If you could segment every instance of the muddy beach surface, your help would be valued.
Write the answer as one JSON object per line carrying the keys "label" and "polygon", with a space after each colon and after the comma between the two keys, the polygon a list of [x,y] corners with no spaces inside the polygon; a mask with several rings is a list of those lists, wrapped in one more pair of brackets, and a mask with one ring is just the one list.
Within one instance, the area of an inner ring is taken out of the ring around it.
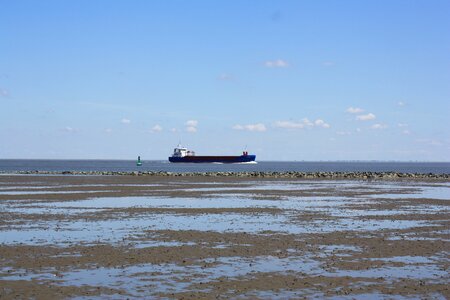
{"label": "muddy beach surface", "polygon": [[214,177],[27,175],[0,175],[0,299],[32,298],[113,299],[140,298],[213,299],[217,298],[262,299],[309,298],[352,299],[382,298],[393,299],[450,299],[450,181],[443,180],[341,180]]}

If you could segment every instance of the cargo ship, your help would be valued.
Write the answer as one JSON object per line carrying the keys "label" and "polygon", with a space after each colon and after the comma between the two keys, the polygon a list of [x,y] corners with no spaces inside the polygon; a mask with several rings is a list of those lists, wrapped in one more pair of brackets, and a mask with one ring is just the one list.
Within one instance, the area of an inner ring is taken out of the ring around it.
{"label": "cargo ship", "polygon": [[173,154],[169,157],[169,161],[173,163],[247,163],[254,162],[256,158],[256,155],[251,155],[245,150],[242,155],[238,156],[196,156],[194,151],[191,151],[183,147],[179,146],[175,148]]}

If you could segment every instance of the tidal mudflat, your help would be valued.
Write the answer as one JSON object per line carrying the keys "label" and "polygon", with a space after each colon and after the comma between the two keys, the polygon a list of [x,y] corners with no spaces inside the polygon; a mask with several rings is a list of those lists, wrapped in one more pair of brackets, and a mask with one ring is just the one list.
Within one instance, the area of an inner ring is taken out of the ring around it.
{"label": "tidal mudflat", "polygon": [[45,299],[53,298],[93,299],[158,298],[196,299],[200,298],[275,299],[298,298],[361,299],[374,298],[405,299],[450,299],[450,182],[446,180],[342,180],[211,177],[110,176],[2,175],[0,179],[0,299],[27,298]]}

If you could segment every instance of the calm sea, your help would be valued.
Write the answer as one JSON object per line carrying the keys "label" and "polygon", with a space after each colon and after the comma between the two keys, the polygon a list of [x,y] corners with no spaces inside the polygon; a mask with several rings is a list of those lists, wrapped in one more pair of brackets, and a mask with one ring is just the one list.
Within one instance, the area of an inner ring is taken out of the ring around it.
{"label": "calm sea", "polygon": [[343,172],[366,171],[378,172],[389,171],[411,173],[421,173],[450,174],[450,163],[446,162],[303,162],[299,161],[293,162],[281,162],[263,161],[255,164],[173,164],[166,161],[143,161],[143,166],[137,167],[135,161],[123,160],[0,160],[0,172],[29,171],[39,170],[40,171],[159,171],[182,172],[210,172],[233,171],[237,172],[242,171],[280,171],[321,172],[326,171]]}

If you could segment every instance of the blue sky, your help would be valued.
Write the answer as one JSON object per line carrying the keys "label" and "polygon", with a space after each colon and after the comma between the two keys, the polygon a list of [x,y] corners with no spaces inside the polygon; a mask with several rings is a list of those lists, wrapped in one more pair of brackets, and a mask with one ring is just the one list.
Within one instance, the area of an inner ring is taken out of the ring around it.
{"label": "blue sky", "polygon": [[395,160],[450,161],[450,17],[450,1],[206,1],[70,1],[40,1],[2,0],[0,6],[0,158],[113,159],[133,159],[139,154],[144,159],[165,159],[179,142],[201,154],[238,154],[245,148],[260,160]]}

